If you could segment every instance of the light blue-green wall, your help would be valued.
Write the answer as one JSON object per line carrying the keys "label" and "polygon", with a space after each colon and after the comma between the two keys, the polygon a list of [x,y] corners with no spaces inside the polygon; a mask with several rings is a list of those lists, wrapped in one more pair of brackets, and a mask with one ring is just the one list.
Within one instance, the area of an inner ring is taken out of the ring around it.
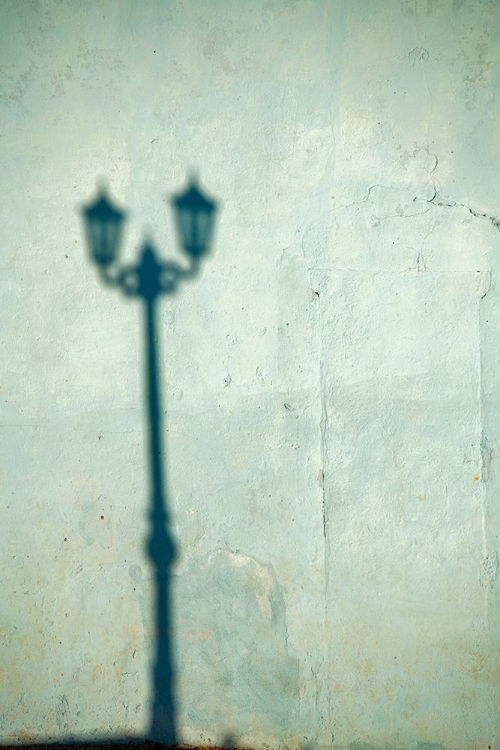
{"label": "light blue-green wall", "polygon": [[172,586],[179,739],[192,744],[234,742],[251,748],[429,748],[455,750],[500,750],[499,598],[500,274],[500,6],[496,1],[444,0],[3,0],[0,4],[0,229],[0,484],[1,490],[0,743],[137,736],[147,732],[155,634],[152,572],[143,546],[147,533],[147,424],[143,409],[142,322],[139,306],[104,287],[87,259],[79,212],[103,175],[117,201],[129,211],[124,256],[130,261],[147,232],[165,255],[178,253],[167,198],[194,168],[208,192],[222,202],[215,246],[199,277],[161,305],[161,358],[170,505],[179,553]]}

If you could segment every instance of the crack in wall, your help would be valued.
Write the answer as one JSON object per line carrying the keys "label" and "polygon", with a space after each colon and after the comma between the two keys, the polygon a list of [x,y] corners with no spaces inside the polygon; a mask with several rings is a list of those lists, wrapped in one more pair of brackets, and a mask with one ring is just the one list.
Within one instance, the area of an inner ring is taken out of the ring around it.
{"label": "crack in wall", "polygon": [[[439,197],[437,190],[435,188],[433,197],[425,202],[427,202],[439,207],[448,208],[465,208],[470,214],[476,218],[486,219],[495,228],[500,232],[500,218],[498,217],[492,216],[484,212],[477,211],[466,204],[455,201],[447,201]],[[426,200],[415,196],[414,203],[418,200]]]}

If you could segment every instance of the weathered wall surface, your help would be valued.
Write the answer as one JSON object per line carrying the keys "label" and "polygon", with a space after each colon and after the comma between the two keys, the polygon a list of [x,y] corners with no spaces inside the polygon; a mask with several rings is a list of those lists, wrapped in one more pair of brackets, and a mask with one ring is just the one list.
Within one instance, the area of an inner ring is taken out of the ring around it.
{"label": "weathered wall surface", "polygon": [[129,211],[125,256],[132,260],[146,230],[166,254],[177,252],[165,195],[182,185],[188,168],[197,168],[207,190],[222,202],[215,249],[198,279],[162,304],[161,357],[170,504],[179,553],[172,586],[177,713],[181,739],[189,743],[234,741],[251,747],[429,747],[455,750],[499,748],[499,604],[500,258],[499,4],[480,0],[272,0],[259,2],[3,0],[0,6],[2,235],[0,269],[0,416],[1,546],[0,741],[137,736],[147,732],[154,633],[151,572],[144,548],[147,525],[146,421],[143,408],[142,321],[138,305],[103,287],[87,258],[78,210],[104,174],[114,195]]}

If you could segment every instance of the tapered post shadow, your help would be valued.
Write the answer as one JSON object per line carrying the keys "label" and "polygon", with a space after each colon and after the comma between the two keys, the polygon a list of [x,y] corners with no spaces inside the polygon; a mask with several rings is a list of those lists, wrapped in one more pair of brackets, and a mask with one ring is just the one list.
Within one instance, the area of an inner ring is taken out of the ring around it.
{"label": "tapered post shadow", "polygon": [[[158,338],[156,329],[157,295],[144,296],[145,332],[145,366],[146,404],[149,426],[150,484],[150,516],[151,530],[148,542],[148,553],[154,569],[156,593],[154,619],[156,623],[157,635],[153,672],[153,703],[151,708],[150,731],[151,738],[174,744],[177,736],[175,722],[174,699],[174,675],[171,653],[171,615],[169,593],[170,571],[176,556],[175,545],[170,532],[167,510],[167,497],[164,484],[165,458],[162,442],[162,417],[160,384],[158,376]],[[152,250],[147,249],[143,255],[143,265],[155,268],[155,257]]]}
{"label": "tapered post shadow", "polygon": [[157,635],[152,674],[153,693],[148,738],[172,745],[178,741],[176,728],[174,671],[173,666],[170,591],[171,568],[176,556],[175,544],[171,533],[165,477],[166,467],[163,445],[163,430],[157,323],[157,305],[161,296],[176,292],[181,281],[192,278],[198,273],[201,259],[209,252],[216,204],[204,196],[192,181],[187,191],[172,201],[181,245],[189,260],[187,268],[171,261],[161,261],[151,243],[144,246],[138,264],[120,266],[116,263],[120,247],[122,228],[125,214],[113,206],[102,191],[96,202],[83,211],[88,244],[93,262],[97,264],[104,284],[118,287],[125,295],[139,297],[144,307],[145,346],[144,361],[145,399],[149,430],[148,442],[150,503],[149,508],[150,528],[147,546],[148,555],[153,566],[155,586],[154,617]]}

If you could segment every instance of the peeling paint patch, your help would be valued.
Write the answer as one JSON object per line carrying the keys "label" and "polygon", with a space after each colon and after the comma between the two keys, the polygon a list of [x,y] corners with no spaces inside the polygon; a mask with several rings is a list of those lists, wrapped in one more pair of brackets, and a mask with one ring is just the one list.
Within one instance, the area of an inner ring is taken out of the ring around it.
{"label": "peeling paint patch", "polygon": [[479,575],[479,584],[486,589],[492,590],[497,580],[500,568],[500,562],[498,552],[489,553],[481,563]]}
{"label": "peeling paint patch", "polygon": [[[296,718],[300,692],[299,662],[289,651],[286,604],[283,590],[277,579],[272,565],[260,562],[251,555],[227,549],[219,549],[191,563],[178,582],[178,611],[183,613],[178,625],[179,662],[183,664],[184,676],[193,686],[199,685],[199,696],[194,700],[204,702],[207,681],[217,685],[217,709],[224,718],[239,712],[239,726],[245,734],[255,731],[256,724],[277,719],[284,732],[289,730]],[[241,679],[242,670],[248,676],[245,684]]]}
{"label": "peeling paint patch", "polygon": [[57,725],[60,730],[68,730],[69,726],[69,705],[68,700],[65,694],[62,694],[58,700],[55,709],[55,717]]}

